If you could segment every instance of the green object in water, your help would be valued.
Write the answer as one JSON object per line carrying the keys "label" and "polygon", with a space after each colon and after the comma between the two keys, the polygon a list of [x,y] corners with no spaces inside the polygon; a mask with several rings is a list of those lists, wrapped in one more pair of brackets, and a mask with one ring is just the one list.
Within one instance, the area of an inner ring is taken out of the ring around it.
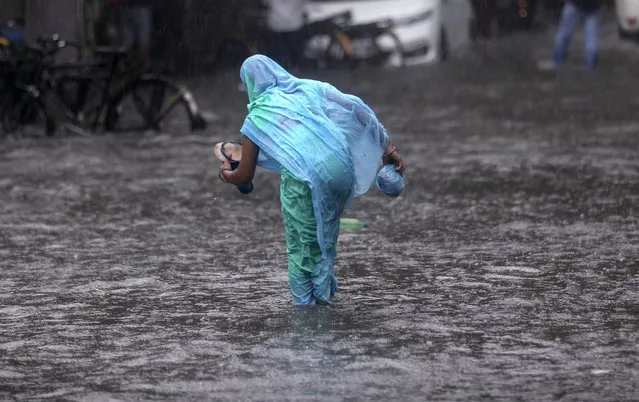
{"label": "green object in water", "polygon": [[349,218],[341,218],[340,221],[340,229],[343,230],[355,230],[364,228],[368,226],[367,223],[361,221],[357,219]]}

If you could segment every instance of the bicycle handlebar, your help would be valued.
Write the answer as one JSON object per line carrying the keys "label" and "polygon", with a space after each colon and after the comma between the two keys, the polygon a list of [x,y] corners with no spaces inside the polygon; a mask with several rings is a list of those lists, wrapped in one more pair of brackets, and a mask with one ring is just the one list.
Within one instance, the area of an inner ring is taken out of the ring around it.
{"label": "bicycle handlebar", "polygon": [[40,36],[36,37],[35,43],[43,48],[48,49],[55,49],[62,48],[66,46],[66,41],[62,40],[59,35],[55,34],[50,37]]}
{"label": "bicycle handlebar", "polygon": [[51,36],[43,36],[43,35],[36,37],[35,42],[36,46],[28,45],[27,48],[31,51],[37,54],[42,57],[48,57],[53,56],[63,49],[69,47],[79,50],[81,45],[77,42],[72,42],[64,40],[57,34],[55,34]]}

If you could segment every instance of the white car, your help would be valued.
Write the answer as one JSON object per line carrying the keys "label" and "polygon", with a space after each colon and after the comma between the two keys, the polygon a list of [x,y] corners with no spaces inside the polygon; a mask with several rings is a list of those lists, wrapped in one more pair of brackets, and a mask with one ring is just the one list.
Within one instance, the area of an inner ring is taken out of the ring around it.
{"label": "white car", "polygon": [[615,3],[617,23],[618,24],[619,34],[621,38],[626,39],[632,38],[639,39],[639,0],[616,0]]}
{"label": "white car", "polygon": [[358,25],[388,20],[392,20],[395,25],[393,31],[401,43],[406,64],[414,64],[446,59],[450,52],[457,50],[470,41],[470,32],[473,15],[472,8],[468,0],[312,0],[307,9],[307,17],[310,22],[320,20],[347,11],[352,12],[352,25]]}

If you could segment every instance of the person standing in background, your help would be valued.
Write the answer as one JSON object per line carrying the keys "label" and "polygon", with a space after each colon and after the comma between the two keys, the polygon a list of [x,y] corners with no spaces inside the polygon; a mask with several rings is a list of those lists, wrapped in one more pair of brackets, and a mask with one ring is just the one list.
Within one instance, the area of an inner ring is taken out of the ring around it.
{"label": "person standing in background", "polygon": [[589,69],[593,70],[597,67],[598,59],[598,48],[600,17],[601,0],[567,0],[562,12],[561,18],[556,36],[553,63],[555,69],[560,68],[564,63],[566,59],[571,39],[578,22],[583,21],[584,26],[585,54],[586,64]]}
{"label": "person standing in background", "polygon": [[124,37],[123,44],[127,49],[138,52],[138,56],[144,70],[148,70],[150,66],[151,40],[153,24],[153,0],[107,0],[112,7],[119,6],[123,6]]}
{"label": "person standing in background", "polygon": [[485,38],[490,38],[492,35],[492,24],[494,17],[494,0],[471,0],[475,13],[477,28],[477,33],[481,36]]}
{"label": "person standing in background", "polygon": [[269,51],[269,55],[286,69],[300,69],[302,60],[304,48],[304,41],[301,31],[305,24],[305,9],[309,0],[264,0],[265,4],[268,8],[267,25],[271,33]]}

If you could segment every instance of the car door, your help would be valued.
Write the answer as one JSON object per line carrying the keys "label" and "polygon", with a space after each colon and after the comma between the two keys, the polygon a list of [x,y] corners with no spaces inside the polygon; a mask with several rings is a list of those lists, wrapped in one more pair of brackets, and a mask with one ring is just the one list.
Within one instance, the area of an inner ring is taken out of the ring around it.
{"label": "car door", "polygon": [[630,33],[639,31],[639,1],[635,0],[616,0],[615,5],[618,25],[621,33]]}

